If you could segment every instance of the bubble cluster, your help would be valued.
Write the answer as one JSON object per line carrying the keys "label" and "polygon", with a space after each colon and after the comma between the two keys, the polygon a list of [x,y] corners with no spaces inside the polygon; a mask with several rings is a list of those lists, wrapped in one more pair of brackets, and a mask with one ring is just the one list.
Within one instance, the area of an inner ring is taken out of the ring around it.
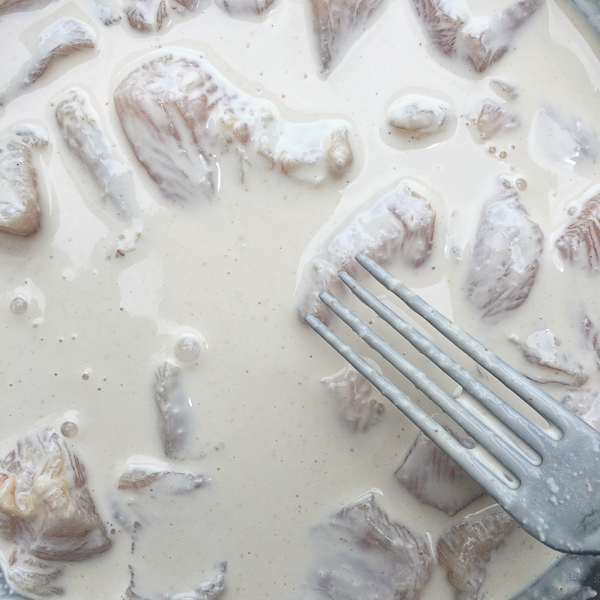
{"label": "bubble cluster", "polygon": [[197,335],[188,332],[180,335],[177,339],[174,346],[174,352],[176,357],[180,362],[187,363],[195,362],[199,358],[201,350],[201,345],[200,340]]}
{"label": "bubble cluster", "polygon": [[28,302],[26,298],[21,295],[16,295],[12,300],[10,304],[10,308],[13,313],[17,315],[23,314],[27,311],[28,307]]}

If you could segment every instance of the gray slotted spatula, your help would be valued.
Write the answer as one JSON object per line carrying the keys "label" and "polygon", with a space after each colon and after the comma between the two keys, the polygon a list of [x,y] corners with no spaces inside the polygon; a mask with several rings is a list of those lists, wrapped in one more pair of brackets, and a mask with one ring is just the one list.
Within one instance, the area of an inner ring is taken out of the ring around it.
{"label": "gray slotted spatula", "polygon": [[368,326],[327,292],[320,293],[321,300],[356,333],[469,433],[479,445],[472,449],[465,448],[403,393],[313,315],[306,314],[303,320],[375,386],[425,434],[454,460],[533,536],[553,549],[573,554],[600,554],[600,434],[442,315],[379,265],[362,253],[355,258],[369,273],[464,352],[492,374],[549,422],[550,428],[544,429],[533,423],[477,380],[468,372],[347,274],[342,272],[339,277],[361,301],[372,309],[418,350],[450,376],[506,427],[499,427],[491,421],[479,418],[461,402],[447,394]]}

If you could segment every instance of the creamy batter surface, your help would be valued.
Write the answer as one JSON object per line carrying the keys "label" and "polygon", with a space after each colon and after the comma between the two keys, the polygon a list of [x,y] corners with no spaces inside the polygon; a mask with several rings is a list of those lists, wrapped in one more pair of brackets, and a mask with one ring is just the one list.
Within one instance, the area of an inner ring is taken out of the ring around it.
{"label": "creamy batter surface", "polygon": [[[363,316],[452,394],[457,385],[426,363],[339,287],[334,273],[346,267],[402,315],[406,310],[352,264],[354,252],[366,252],[593,426],[600,425],[600,295],[600,199],[600,63],[584,36],[556,1],[450,0],[209,2],[135,0],[24,2],[0,0],[0,416],[0,552],[3,594],[76,599],[395,599],[509,598],[548,566],[556,554],[504,521],[474,588],[458,592],[435,557],[437,540],[444,531],[494,503],[461,477],[451,498],[444,475],[451,466],[426,449],[414,463],[405,459],[418,433],[410,422],[358,377],[300,319],[306,310],[322,316],[344,339],[355,340],[316,300],[316,290],[330,289]],[[440,411],[363,345],[352,342],[409,396],[437,417]],[[457,358],[458,354],[424,323],[406,318]],[[383,519],[378,539],[360,519]],[[467,360],[462,362],[494,390],[502,390]]]}

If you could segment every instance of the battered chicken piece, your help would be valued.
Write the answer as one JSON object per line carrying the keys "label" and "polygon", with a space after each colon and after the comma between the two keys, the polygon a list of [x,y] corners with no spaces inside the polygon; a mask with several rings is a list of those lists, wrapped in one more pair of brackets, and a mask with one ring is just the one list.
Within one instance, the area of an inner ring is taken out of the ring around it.
{"label": "battered chicken piece", "polygon": [[[452,516],[483,495],[484,491],[472,478],[443,451],[423,434],[419,433],[404,460],[394,475],[399,483],[419,500],[424,503],[439,509]],[[446,428],[452,436],[459,440],[457,435],[450,429]],[[460,440],[466,446],[466,441]]]}
{"label": "battered chicken piece", "polygon": [[437,544],[437,555],[439,564],[446,567],[448,571],[448,580],[455,589],[455,600],[477,600],[479,591],[484,582],[487,575],[487,566],[493,553],[507,537],[511,533],[516,529],[517,523],[497,505],[493,505],[485,510],[469,515],[458,524],[450,527],[441,536]]}
{"label": "battered chicken piece", "polygon": [[560,402],[572,412],[598,431],[600,431],[600,392],[594,391],[579,390],[568,393]]}
{"label": "battered chicken piece", "polygon": [[401,524],[392,520],[378,505],[373,493],[368,493],[346,505],[330,518],[327,524],[314,529],[317,548],[317,564],[310,576],[310,584],[314,593],[308,596],[312,599],[349,600],[416,600],[430,577],[434,560],[426,541]]}
{"label": "battered chicken piece", "polygon": [[551,106],[544,106],[536,111],[533,117],[528,137],[528,146],[531,157],[538,164],[548,170],[553,170],[558,166],[572,169],[574,167],[587,161],[595,161],[600,153],[600,143],[594,130],[577,117],[566,117]]}
{"label": "battered chicken piece", "polygon": [[36,232],[40,225],[40,212],[36,170],[33,165],[32,149],[42,149],[49,145],[46,133],[39,127],[35,125],[21,125],[13,129],[4,131],[0,136],[0,231],[22,236],[29,236]]}
{"label": "battered chicken piece", "polygon": [[189,472],[175,471],[167,467],[149,463],[147,464],[130,464],[119,479],[118,489],[123,490],[139,490],[152,486],[153,491],[157,489],[162,491],[174,494],[186,493],[194,490],[200,487],[206,483],[206,477]]}
{"label": "battered chicken piece", "polygon": [[431,135],[440,132],[444,127],[449,107],[448,103],[438,99],[422,95],[410,94],[399,99],[392,104],[387,115],[388,124],[395,128],[414,135]]}
{"label": "battered chicken piece", "polygon": [[500,315],[521,305],[527,298],[535,280],[543,247],[543,235],[538,225],[530,219],[525,208],[520,201],[515,187],[510,178],[501,178],[502,189],[499,194],[485,205],[478,228],[465,288],[468,298],[475,307],[481,310],[484,316],[493,316]]}
{"label": "battered chicken piece", "polygon": [[159,412],[160,426],[160,432],[165,455],[170,458],[182,458],[188,446],[194,426],[194,416],[190,398],[185,394],[181,381],[181,369],[168,360],[158,368],[155,375],[154,390],[155,401]]}
{"label": "battered chicken piece", "polygon": [[499,59],[514,45],[514,40],[519,31],[543,4],[543,0],[521,0],[494,17],[474,17],[465,3],[460,0],[412,0],[415,11],[422,23],[430,43],[445,55],[458,57],[469,62],[478,72],[482,72]]}
{"label": "battered chicken piece", "polygon": [[50,0],[0,0],[0,16],[6,14],[23,10],[36,9],[40,9],[49,4]]}
{"label": "battered chicken piece", "polygon": [[556,241],[555,246],[563,260],[579,267],[595,273],[600,270],[600,194],[596,194],[584,203],[581,209],[566,226],[563,232]]}
{"label": "battered chicken piece", "polygon": [[375,14],[384,4],[386,0],[311,0],[313,23],[318,45],[318,55],[325,74],[329,74],[359,35],[366,29]]}
{"label": "battered chicken piece", "polygon": [[141,32],[146,33],[160,30],[163,22],[167,15],[167,7],[166,0],[129,0],[123,9],[132,28]]}
{"label": "battered chicken piece", "polygon": [[4,593],[1,597],[22,597],[21,594],[28,598],[44,598],[64,595],[64,589],[57,585],[63,573],[63,569],[44,561],[34,558],[21,549],[15,549],[11,555],[7,564],[0,563],[5,579],[5,585],[0,587],[0,593]]}
{"label": "battered chicken piece", "polygon": [[84,469],[76,454],[72,453],[54,428],[48,427],[18,439],[14,448],[0,464],[0,512],[4,524],[0,530],[2,535],[33,556],[43,560],[75,561],[89,558],[108,549],[111,544],[87,487]]}
{"label": "battered chicken piece", "polygon": [[100,192],[103,200],[109,200],[117,210],[119,215],[129,215],[134,196],[133,173],[124,160],[113,148],[100,126],[99,118],[90,101],[88,94],[80,88],[72,88],[56,102],[55,116],[62,135],[72,155],[91,176]]}
{"label": "battered chicken piece", "polygon": [[349,365],[334,375],[321,379],[329,388],[332,396],[337,400],[339,414],[342,421],[350,430],[365,432],[379,421],[385,409],[383,404],[371,396],[373,391],[373,387],[366,378]]}
{"label": "battered chicken piece", "polygon": [[478,72],[483,72],[492,64],[502,58],[510,48],[514,46],[514,41],[519,31],[543,5],[543,0],[520,0],[492,19],[484,17],[472,17],[463,29],[462,50],[463,55],[469,60]]}
{"label": "battered chicken piece", "polygon": [[330,177],[341,177],[352,165],[352,152],[348,140],[349,124],[339,119],[297,124],[282,120],[273,104],[253,98],[235,87],[228,81],[197,52],[174,48],[159,51],[156,56],[125,77],[114,94],[115,106],[121,123],[134,152],[167,200],[186,204],[200,197],[214,198],[218,184],[217,155],[236,148],[252,165],[255,160],[297,179],[317,184]]}
{"label": "battered chicken piece", "polygon": [[4,93],[0,95],[0,105],[4,105],[23,93],[34,83],[44,75],[50,66],[75,52],[94,49],[96,45],[96,34],[90,26],[77,19],[70,17],[63,17],[50,25],[40,33],[36,50],[31,60],[27,62],[13,79]]}
{"label": "battered chicken piece", "polygon": [[432,248],[435,219],[435,213],[427,200],[416,191],[413,182],[404,180],[368,208],[355,214],[348,222],[337,229],[323,245],[323,250],[306,265],[301,282],[296,293],[295,303],[300,317],[309,312],[322,319],[328,317],[330,312],[318,298],[321,291],[342,292],[345,286],[339,281],[338,272],[344,270],[351,273],[355,270],[354,258],[360,251],[380,263],[386,263],[395,256],[402,256],[410,267],[419,267],[426,261]]}
{"label": "battered chicken piece", "polygon": [[579,387],[587,382],[588,376],[583,366],[579,362],[563,349],[561,343],[549,329],[537,331],[528,336],[526,342],[521,342],[514,334],[510,339],[522,349],[523,355],[530,364],[542,367],[533,371],[524,368],[523,374],[540,383],[555,383]]}
{"label": "battered chicken piece", "polygon": [[499,135],[512,131],[518,128],[520,124],[519,120],[517,116],[507,111],[499,104],[492,100],[485,100],[482,104],[477,117],[476,126],[482,140],[487,140]]}
{"label": "battered chicken piece", "polygon": [[412,4],[417,15],[420,19],[430,42],[439,50],[446,55],[454,55],[457,37],[462,26],[470,17],[470,11],[464,2],[449,0],[412,0]]}
{"label": "battered chicken piece", "polygon": [[275,0],[215,0],[215,4],[222,10],[235,17],[236,16],[258,15],[270,8],[274,1]]}

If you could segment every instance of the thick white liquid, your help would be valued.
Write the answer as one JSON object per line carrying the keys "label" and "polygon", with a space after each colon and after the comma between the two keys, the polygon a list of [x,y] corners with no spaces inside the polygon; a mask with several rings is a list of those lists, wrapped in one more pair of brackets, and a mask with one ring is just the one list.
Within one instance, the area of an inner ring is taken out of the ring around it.
{"label": "thick white liquid", "polygon": [[[292,307],[293,293],[303,267],[321,243],[353,210],[388,191],[402,178],[417,179],[435,192],[429,199],[437,214],[433,255],[421,269],[399,273],[405,282],[519,368],[525,365],[519,350],[507,338],[549,328],[574,352],[586,352],[576,325],[581,307],[594,317],[600,307],[594,278],[556,269],[550,235],[568,218],[566,208],[600,180],[596,162],[573,167],[544,163],[527,144],[533,116],[545,103],[591,127],[600,122],[600,64],[580,34],[551,0],[522,32],[512,51],[477,78],[463,65],[442,61],[428,46],[419,23],[406,0],[392,1],[324,81],[313,58],[309,4],[280,0],[266,18],[255,21],[233,19],[213,5],[164,27],[160,35],[138,35],[124,22],[109,29],[98,22],[92,4],[59,2],[37,11],[1,16],[0,82],[8,82],[26,59],[39,31],[61,16],[72,15],[96,28],[99,50],[72,56],[5,108],[0,129],[28,121],[45,127],[52,144],[39,161],[42,227],[32,238],[0,236],[0,319],[3,335],[0,363],[0,440],[23,434],[39,423],[62,424],[66,411],[76,411],[79,434],[71,441],[86,465],[90,488],[113,541],[111,550],[84,563],[68,565],[63,579],[67,599],[123,598],[134,565],[137,594],[152,599],[188,590],[210,578],[217,565],[227,560],[227,598],[294,598],[301,594],[314,559],[309,530],[338,508],[373,487],[382,490],[382,503],[389,515],[434,541],[450,519],[435,509],[420,505],[392,477],[416,429],[388,405],[382,422],[365,433],[351,433],[342,426],[321,378],[339,371],[344,362],[299,320]],[[222,160],[220,192],[212,205],[203,200],[182,208],[166,204],[132,152],[114,111],[112,95],[120,80],[150,51],[169,45],[199,50],[222,74],[248,94],[271,100],[290,122],[342,117],[353,124],[355,163],[347,177],[314,188],[260,168],[245,167],[243,183],[235,160]],[[528,301],[500,321],[481,323],[461,291],[482,205],[494,194],[496,177],[519,174],[528,184],[520,199],[546,235],[542,265]],[[173,359],[177,335],[194,330],[206,341],[197,363],[180,364],[198,424],[189,459],[169,463],[172,468],[206,474],[213,482],[191,494],[148,501],[148,522],[131,557],[131,538],[114,518],[115,502],[128,499],[115,487],[129,457],[142,455],[164,460],[152,390],[154,369],[164,359]],[[116,219],[65,147],[56,124],[52,101],[75,84],[88,91],[107,135],[133,167],[142,233],[133,252],[106,259],[125,223]],[[427,92],[451,100],[457,117],[456,132],[448,139],[426,148],[399,150],[385,126],[388,107],[402,94]],[[519,531],[511,537],[490,568],[487,598],[507,598],[546,566],[555,554]],[[494,75],[515,83],[522,93],[504,106],[518,114],[522,127],[509,135],[485,143],[475,142],[470,128],[478,101],[496,97],[489,83]],[[422,596],[424,600],[451,599],[453,592],[438,569]],[[12,314],[9,304],[19,292],[30,300],[26,314]],[[480,0],[469,3],[474,14],[486,14],[490,3]],[[584,388],[597,391],[600,377],[594,369]],[[444,253],[447,241],[462,253],[462,261]],[[453,519],[489,504],[484,498]],[[422,402],[411,386],[397,377],[400,386]],[[0,547],[5,560],[13,548],[4,541]],[[450,391],[454,387],[445,377],[435,375]],[[560,399],[566,389],[550,387]]]}

